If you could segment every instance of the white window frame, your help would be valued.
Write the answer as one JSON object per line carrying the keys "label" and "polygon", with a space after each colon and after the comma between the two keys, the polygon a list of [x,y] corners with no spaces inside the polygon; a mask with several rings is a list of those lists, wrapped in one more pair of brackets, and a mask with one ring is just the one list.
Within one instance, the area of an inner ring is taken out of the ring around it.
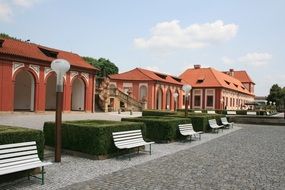
{"label": "white window frame", "polygon": [[[197,108],[202,109],[203,95],[203,90],[201,89],[193,89],[192,100],[192,108]],[[200,95],[200,105],[199,106],[195,106],[195,101],[194,103],[195,99],[195,95]]]}
{"label": "white window frame", "polygon": [[[205,108],[208,109],[214,109],[215,107],[215,89],[206,89],[205,92]],[[213,97],[213,106],[207,106],[207,97],[208,95],[212,95]],[[212,93],[209,93],[210,90]]]}

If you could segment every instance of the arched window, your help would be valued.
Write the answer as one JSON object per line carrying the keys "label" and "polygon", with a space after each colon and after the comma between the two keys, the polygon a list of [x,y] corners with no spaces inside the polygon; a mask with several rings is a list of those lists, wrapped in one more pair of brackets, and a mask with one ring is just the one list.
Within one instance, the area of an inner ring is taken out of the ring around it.
{"label": "arched window", "polygon": [[30,72],[23,70],[22,70],[17,73],[15,80],[14,99],[14,110],[19,110],[34,111],[34,107],[35,89],[35,80],[33,76]]}
{"label": "arched window", "polygon": [[139,100],[142,101],[147,101],[147,87],[145,85],[141,85],[140,88],[140,92],[139,93],[140,95]]}
{"label": "arched window", "polygon": [[156,107],[158,110],[162,110],[162,98],[163,92],[161,88],[160,86],[157,90],[157,97],[156,95],[157,99],[156,102],[157,102],[156,106],[157,105]]}
{"label": "arched window", "polygon": [[79,78],[75,78],[72,84],[72,110],[77,111],[84,111],[85,109],[85,85],[83,80]]}
{"label": "arched window", "polygon": [[46,85],[46,102],[45,109],[48,110],[55,110],[56,108],[56,75],[52,74],[47,80]]}

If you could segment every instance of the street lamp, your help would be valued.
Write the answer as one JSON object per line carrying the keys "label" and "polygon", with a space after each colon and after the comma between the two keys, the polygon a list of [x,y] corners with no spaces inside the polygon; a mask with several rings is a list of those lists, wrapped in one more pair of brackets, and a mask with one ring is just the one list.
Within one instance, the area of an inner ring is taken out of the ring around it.
{"label": "street lamp", "polygon": [[69,62],[63,59],[57,59],[53,61],[52,60],[51,67],[54,72],[55,70],[56,76],[57,74],[56,87],[56,114],[55,121],[56,119],[55,136],[55,162],[61,162],[61,129],[62,117],[63,97],[63,77],[68,70],[70,69],[70,65]]}
{"label": "street lamp", "polygon": [[178,93],[176,91],[173,95],[175,103],[175,111],[177,111],[177,101]]}
{"label": "street lamp", "polygon": [[189,116],[188,115],[188,95],[190,91],[192,88],[190,85],[186,84],[182,86],[182,88],[185,93],[185,117]]}

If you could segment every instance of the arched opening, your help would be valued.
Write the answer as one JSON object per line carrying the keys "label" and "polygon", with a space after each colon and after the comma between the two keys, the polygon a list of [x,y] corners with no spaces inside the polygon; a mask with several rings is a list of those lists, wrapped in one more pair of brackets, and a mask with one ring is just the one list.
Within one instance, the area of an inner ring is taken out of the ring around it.
{"label": "arched opening", "polygon": [[162,97],[163,93],[161,88],[158,88],[157,91],[157,97],[156,95],[157,99],[157,102],[156,100],[157,104],[155,105],[157,105],[156,109],[161,110],[162,110]]}
{"label": "arched opening", "polygon": [[179,109],[179,104],[180,98],[178,90],[177,90],[174,92],[178,94],[178,95],[176,99],[175,100],[175,110]]}
{"label": "arched opening", "polygon": [[56,108],[56,77],[55,75],[51,75],[47,80],[46,85],[46,101],[45,110],[55,110]]}
{"label": "arched opening", "polygon": [[31,73],[27,72],[29,71],[21,70],[17,75],[15,79],[14,99],[14,110],[17,111],[34,111],[34,107],[35,89],[35,80]]}
{"label": "arched opening", "polygon": [[79,78],[75,78],[72,84],[72,101],[71,103],[73,112],[74,111],[84,111],[85,109],[85,85],[83,80]]}
{"label": "arched opening", "polygon": [[170,110],[171,108],[171,92],[169,88],[166,93],[166,110]]}
{"label": "arched opening", "polygon": [[145,102],[147,99],[147,87],[145,85],[141,85],[143,86],[140,86],[140,91],[139,95],[140,93],[139,100]]}

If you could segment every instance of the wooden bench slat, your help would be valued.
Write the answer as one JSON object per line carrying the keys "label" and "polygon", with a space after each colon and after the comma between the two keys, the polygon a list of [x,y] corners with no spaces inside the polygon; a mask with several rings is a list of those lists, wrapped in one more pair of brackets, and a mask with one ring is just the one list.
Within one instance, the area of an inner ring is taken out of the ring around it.
{"label": "wooden bench slat", "polygon": [[0,151],[1,149],[12,148],[16,147],[27,146],[36,145],[36,142],[34,141],[30,142],[28,142],[18,143],[10,144],[0,145]]}
{"label": "wooden bench slat", "polygon": [[0,170],[0,175],[8,174],[20,171],[29,170],[27,169],[32,169],[45,166],[52,164],[51,162],[40,162],[38,163],[33,163],[24,165],[11,168],[3,170]]}
{"label": "wooden bench slat", "polygon": [[142,135],[138,135],[136,136],[132,136],[120,138],[114,138],[114,141],[122,141],[130,139],[133,139],[142,138]]}
{"label": "wooden bench slat", "polygon": [[31,151],[19,152],[7,154],[0,155],[0,159],[9,158],[13,157],[22,156],[34,154],[37,154],[37,150],[33,150]]}
{"label": "wooden bench slat", "polygon": [[135,135],[139,135],[143,133],[140,132],[135,132],[137,133],[125,134],[113,135],[114,138],[122,137],[126,137]]}
{"label": "wooden bench slat", "polygon": [[22,164],[36,162],[42,162],[38,159],[40,158],[31,158],[33,159],[29,159],[17,161],[10,162],[3,164],[0,165],[0,170],[7,167],[20,165]]}
{"label": "wooden bench slat", "polygon": [[0,155],[9,153],[14,152],[20,152],[30,150],[35,150],[38,148],[35,146],[25,146],[27,147],[13,148],[0,150]]}
{"label": "wooden bench slat", "polygon": [[124,134],[132,133],[137,132],[141,132],[141,130],[131,130],[133,131],[128,131],[114,132],[112,133],[113,135]]}
{"label": "wooden bench slat", "polygon": [[19,157],[15,157],[7,159],[4,159],[0,160],[0,164],[3,164],[11,162],[23,160],[35,158],[38,158],[38,155],[36,154],[32,154],[34,155],[23,156]]}

